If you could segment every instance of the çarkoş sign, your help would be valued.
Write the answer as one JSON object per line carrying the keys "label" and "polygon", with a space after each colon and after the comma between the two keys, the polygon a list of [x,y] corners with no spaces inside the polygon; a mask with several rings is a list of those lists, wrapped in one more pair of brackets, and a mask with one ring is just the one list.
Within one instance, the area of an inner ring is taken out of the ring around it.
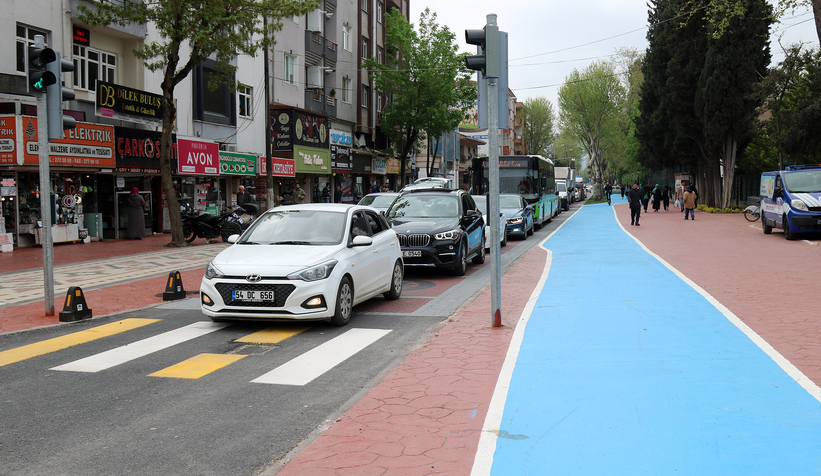
{"label": "\u00e7arko\u015f sign", "polygon": [[[156,173],[160,168],[160,150],[161,132],[115,126],[116,145],[115,149],[116,163],[118,170],[125,169],[130,172],[145,173]],[[177,159],[177,146],[175,137],[172,133],[172,161]]]}
{"label": "\u00e7arko\u015f sign", "polygon": [[178,139],[178,172],[182,174],[211,175],[219,175],[219,147],[217,143]]}
{"label": "\u00e7arko\u015f sign", "polygon": [[129,88],[119,85],[98,80],[96,90],[95,115],[110,118],[134,122],[146,123],[156,125],[162,121],[162,96],[147,92]]}

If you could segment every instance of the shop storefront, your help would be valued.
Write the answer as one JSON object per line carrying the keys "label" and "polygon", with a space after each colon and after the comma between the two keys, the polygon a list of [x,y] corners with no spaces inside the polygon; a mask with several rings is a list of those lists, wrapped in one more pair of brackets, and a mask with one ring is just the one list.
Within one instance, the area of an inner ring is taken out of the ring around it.
{"label": "shop storefront", "polygon": [[341,193],[341,203],[353,203],[353,185],[352,166],[351,149],[353,142],[353,136],[350,132],[333,129],[332,128],[330,138],[331,163],[333,174],[333,178],[331,186],[332,196],[338,186]]}
{"label": "shop storefront", "polygon": [[271,142],[273,150],[279,157],[293,158],[296,176],[294,186],[290,187],[285,186],[281,193],[287,203],[292,201],[296,182],[305,190],[306,195],[305,202],[321,201],[321,190],[325,185],[330,183],[332,173],[331,154],[329,143],[330,132],[327,117],[294,108],[271,108],[272,124],[272,135]]}
{"label": "shop storefront", "polygon": [[388,191],[397,191],[401,188],[400,185],[400,169],[401,165],[399,159],[391,158],[386,160],[386,185]]}
{"label": "shop storefront", "polygon": [[[295,180],[296,174],[295,175],[294,159],[271,157],[272,169],[272,176],[274,180],[273,192],[275,199],[275,205],[282,204],[284,197],[286,199],[285,190],[292,190],[296,182]],[[263,203],[267,194],[267,166],[265,157],[260,157],[260,169],[259,176],[256,180],[256,186],[257,197],[262,196]],[[290,195],[286,196],[290,201]]]}

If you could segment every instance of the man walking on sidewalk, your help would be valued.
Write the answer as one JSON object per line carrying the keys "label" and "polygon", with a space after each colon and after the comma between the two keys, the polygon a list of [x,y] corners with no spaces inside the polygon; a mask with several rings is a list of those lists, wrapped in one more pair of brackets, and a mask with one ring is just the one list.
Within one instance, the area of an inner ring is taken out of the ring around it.
{"label": "man walking on sidewalk", "polygon": [[693,221],[695,219],[694,214],[694,210],[696,206],[696,194],[691,187],[688,187],[686,192],[684,193],[684,197],[685,220],[688,220],[688,214],[692,217]]}
{"label": "man walking on sidewalk", "polygon": [[634,183],[632,189],[628,193],[628,199],[631,215],[631,225],[640,226],[639,221],[644,191],[640,189],[637,183]]}

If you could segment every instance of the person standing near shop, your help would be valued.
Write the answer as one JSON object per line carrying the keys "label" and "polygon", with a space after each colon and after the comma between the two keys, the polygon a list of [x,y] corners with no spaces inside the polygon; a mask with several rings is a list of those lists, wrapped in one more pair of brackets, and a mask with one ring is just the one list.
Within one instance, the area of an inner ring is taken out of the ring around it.
{"label": "person standing near shop", "polygon": [[327,183],[326,183],[323,188],[321,192],[322,200],[325,203],[330,203],[331,193]]}
{"label": "person standing near shop", "polygon": [[126,238],[131,239],[140,240],[146,235],[145,226],[144,213],[148,210],[148,206],[144,199],[139,193],[139,189],[133,186],[128,200],[129,214],[128,222],[126,232]]}
{"label": "person standing near shop", "polygon": [[306,195],[305,191],[301,187],[299,183],[297,183],[293,194],[293,199],[295,204],[304,204]]}
{"label": "person standing near shop", "polygon": [[249,193],[248,193],[243,185],[239,185],[238,190],[236,201],[237,201],[237,206],[242,207],[247,203],[251,202],[251,198]]}
{"label": "person standing near shop", "polygon": [[697,205],[696,204],[697,195],[691,186],[689,186],[683,196],[684,204],[685,216],[684,220],[688,220],[688,214],[695,221],[694,211]]}
{"label": "person standing near shop", "polygon": [[342,203],[342,195],[341,186],[337,184],[334,194],[334,203]]}

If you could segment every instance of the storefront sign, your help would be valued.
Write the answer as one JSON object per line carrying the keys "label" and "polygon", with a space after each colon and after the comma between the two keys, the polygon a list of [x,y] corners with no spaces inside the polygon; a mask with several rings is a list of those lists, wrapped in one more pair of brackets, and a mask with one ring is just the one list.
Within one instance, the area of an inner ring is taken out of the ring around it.
{"label": "storefront sign", "polygon": [[221,174],[228,175],[250,175],[255,176],[257,173],[257,157],[253,155],[219,151],[219,169]]}
{"label": "storefront sign", "polygon": [[294,153],[295,169],[297,173],[326,174],[331,174],[331,163],[330,150],[301,146],[294,146]]}
{"label": "storefront sign", "polygon": [[[115,167],[114,146],[114,126],[93,123],[77,122],[76,128],[66,130],[66,138],[49,141],[49,161],[51,165],[85,166],[98,167]],[[24,164],[38,165],[39,161],[39,148],[37,126],[37,118],[29,116],[22,116],[22,125],[25,138]]]}
{"label": "storefront sign", "polygon": [[373,158],[372,161],[371,170],[373,174],[377,174],[384,175],[386,174],[386,160],[382,158]]}
{"label": "storefront sign", "polygon": [[[290,159],[278,158],[271,157],[272,167],[272,176],[283,177],[295,177],[295,173],[294,160]],[[267,175],[266,157],[259,157],[260,168],[260,175],[265,176]]]}
{"label": "storefront sign", "polygon": [[17,165],[16,150],[16,120],[15,116],[11,115],[9,116],[0,116],[0,164]]}
{"label": "storefront sign", "polygon": [[[158,173],[160,169],[160,147],[161,133],[156,131],[144,130],[121,127],[115,127],[115,148],[116,166],[119,172],[150,173]],[[177,148],[175,135],[172,135],[172,161],[177,158]]]}
{"label": "storefront sign", "polygon": [[400,174],[401,163],[399,159],[386,159],[386,174]]}
{"label": "storefront sign", "polygon": [[178,151],[179,155],[178,164],[178,172],[182,174],[211,175],[219,175],[219,147],[217,143],[178,139]]}
{"label": "storefront sign", "polygon": [[354,155],[352,161],[352,172],[360,174],[371,174],[372,157],[368,156],[358,155]]}
{"label": "storefront sign", "polygon": [[155,125],[162,122],[162,96],[160,95],[129,88],[111,83],[102,82],[97,80],[95,112],[97,116]]}
{"label": "storefront sign", "polygon": [[333,170],[341,173],[345,173],[351,169],[351,147],[353,143],[353,137],[351,133],[334,129],[331,129],[330,136],[331,166]]}
{"label": "storefront sign", "polygon": [[75,25],[72,29],[73,29],[73,43],[76,44],[87,46],[90,44],[90,31],[87,29],[79,27]]}
{"label": "storefront sign", "polygon": [[329,141],[328,118],[292,109],[271,109],[272,136],[271,140],[273,151],[292,151],[294,147],[299,145],[317,148],[328,149]]}

